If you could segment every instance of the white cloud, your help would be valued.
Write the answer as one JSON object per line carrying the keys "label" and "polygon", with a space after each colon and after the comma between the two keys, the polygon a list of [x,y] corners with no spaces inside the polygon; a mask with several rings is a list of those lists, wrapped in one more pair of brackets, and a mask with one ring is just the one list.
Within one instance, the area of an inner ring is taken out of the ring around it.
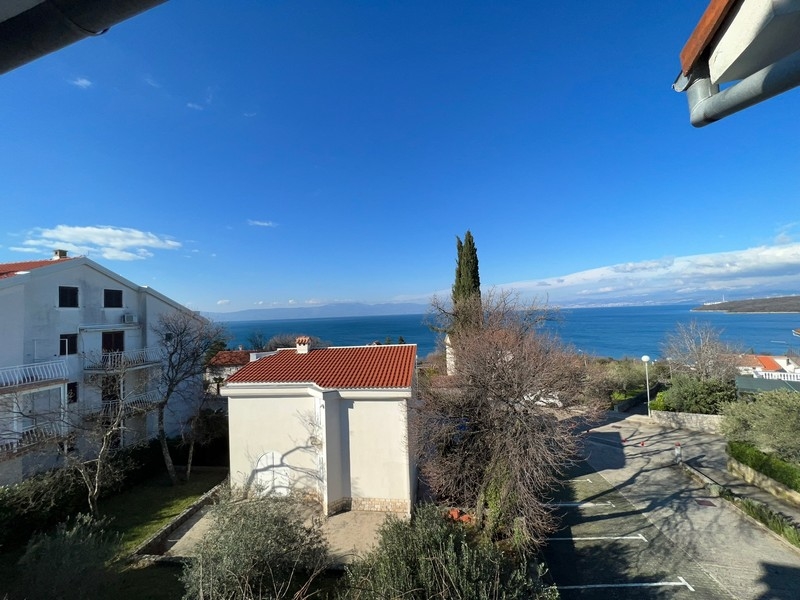
{"label": "white cloud", "polygon": [[216,303],[218,306],[222,306],[230,304],[231,301],[228,299],[221,299],[216,302]]}
{"label": "white cloud", "polygon": [[147,259],[154,256],[152,250],[174,250],[181,247],[180,243],[167,237],[130,228],[122,228],[110,226],[77,226],[60,225],[49,229],[40,228],[30,232],[21,246],[13,249],[20,252],[49,253],[58,248],[67,250],[74,255],[98,255],[104,259],[126,261]]}
{"label": "white cloud", "polygon": [[190,102],[188,102],[186,106],[191,109],[194,110],[201,111],[205,110],[203,106],[196,103]]}
{"label": "white cloud", "polygon": [[71,84],[82,89],[86,89],[92,86],[93,82],[88,79],[84,77],[78,77],[70,81]]}
{"label": "white cloud", "polygon": [[795,293],[800,285],[800,242],[757,247],[735,251],[633,262],[591,269],[556,278],[512,282],[498,287],[518,290],[524,294],[536,295],[545,292],[549,301],[556,303],[622,303],[645,298],[654,301],[669,301],[714,299],[723,292],[730,293],[745,297],[787,293]]}
{"label": "white cloud", "polygon": [[254,220],[250,219],[247,221],[248,225],[255,226],[272,228],[277,227],[277,224],[271,221],[266,221]]}
{"label": "white cloud", "polygon": [[144,81],[148,86],[152,87],[157,89],[162,87],[161,84],[154,79],[150,76],[145,76]]}
{"label": "white cloud", "polygon": [[251,118],[257,116],[258,113],[254,112],[246,112],[242,115],[246,118]]}

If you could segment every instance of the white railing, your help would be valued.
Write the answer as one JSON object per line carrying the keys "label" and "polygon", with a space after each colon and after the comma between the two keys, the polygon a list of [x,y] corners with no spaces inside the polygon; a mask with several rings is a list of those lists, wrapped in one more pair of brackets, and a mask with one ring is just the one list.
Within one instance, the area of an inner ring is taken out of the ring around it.
{"label": "white railing", "polygon": [[68,378],[68,373],[65,361],[61,360],[57,360],[38,363],[28,364],[0,368],[0,388],[6,387],[48,382]]}
{"label": "white railing", "polygon": [[162,357],[162,349],[157,347],[128,351],[107,352],[97,353],[86,353],[84,356],[84,370],[118,370],[126,368],[134,368],[151,365],[159,363]]}
{"label": "white railing", "polygon": [[124,402],[126,409],[131,410],[145,411],[152,410],[156,407],[156,404],[162,400],[162,396],[158,390],[154,390],[145,393],[128,396]]}
{"label": "white railing", "polygon": [[61,436],[61,431],[59,423],[46,423],[27,428],[21,432],[0,440],[0,456],[4,453],[14,453],[43,443]]}
{"label": "white railing", "polygon": [[754,371],[754,377],[759,378],[776,380],[795,381],[800,381],[800,374],[796,373],[766,372],[762,372]]}

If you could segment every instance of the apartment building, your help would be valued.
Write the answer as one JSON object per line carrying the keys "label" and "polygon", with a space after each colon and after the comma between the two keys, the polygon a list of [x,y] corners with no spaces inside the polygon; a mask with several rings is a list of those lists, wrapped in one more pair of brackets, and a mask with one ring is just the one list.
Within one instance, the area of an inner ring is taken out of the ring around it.
{"label": "apartment building", "polygon": [[[116,403],[124,402],[126,420],[119,442],[125,445],[155,436],[157,424],[152,408],[159,398],[158,375],[161,363],[161,342],[153,330],[162,314],[189,310],[150,288],[137,285],[86,257],[68,257],[65,251],[57,250],[53,259],[0,264],[0,354],[0,485],[17,481],[36,471],[54,466],[58,463],[57,442],[80,434],[79,423],[89,415],[96,415]],[[179,408],[166,414],[168,433],[177,433],[187,417]]]}

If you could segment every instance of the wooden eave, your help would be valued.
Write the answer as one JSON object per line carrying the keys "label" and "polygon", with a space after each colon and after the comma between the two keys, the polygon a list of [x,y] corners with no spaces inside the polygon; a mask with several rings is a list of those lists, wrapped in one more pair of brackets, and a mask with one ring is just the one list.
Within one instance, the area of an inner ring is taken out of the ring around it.
{"label": "wooden eave", "polygon": [[683,75],[688,76],[703,54],[724,22],[730,11],[740,0],[711,0],[697,25],[680,53],[681,66]]}

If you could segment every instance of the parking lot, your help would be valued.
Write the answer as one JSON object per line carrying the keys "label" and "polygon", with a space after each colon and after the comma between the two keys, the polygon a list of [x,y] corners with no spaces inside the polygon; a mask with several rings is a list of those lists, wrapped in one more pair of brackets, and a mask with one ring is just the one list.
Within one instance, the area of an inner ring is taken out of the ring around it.
{"label": "parking lot", "polygon": [[580,599],[716,599],[730,597],[693,561],[681,549],[674,546],[650,521],[585,462],[573,469],[567,484],[552,501],[562,518],[562,528],[550,537],[546,554],[551,573],[563,600]]}

